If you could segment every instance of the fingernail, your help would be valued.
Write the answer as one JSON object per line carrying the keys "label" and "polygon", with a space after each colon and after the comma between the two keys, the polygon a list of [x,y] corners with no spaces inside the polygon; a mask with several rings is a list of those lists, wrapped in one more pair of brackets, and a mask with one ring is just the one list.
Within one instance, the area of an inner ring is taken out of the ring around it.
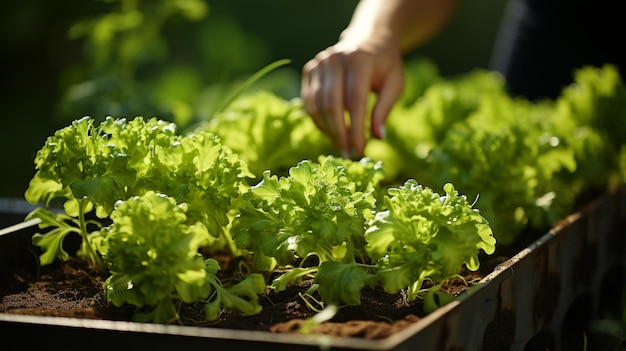
{"label": "fingernail", "polygon": [[342,151],[342,157],[346,159],[350,159],[350,155],[349,151],[348,151],[344,149]]}
{"label": "fingernail", "polygon": [[353,147],[351,147],[350,150],[350,155],[352,160],[355,160],[359,158],[359,156],[355,148]]}
{"label": "fingernail", "polygon": [[386,128],[384,125],[380,127],[379,131],[380,139],[385,139],[386,137]]}

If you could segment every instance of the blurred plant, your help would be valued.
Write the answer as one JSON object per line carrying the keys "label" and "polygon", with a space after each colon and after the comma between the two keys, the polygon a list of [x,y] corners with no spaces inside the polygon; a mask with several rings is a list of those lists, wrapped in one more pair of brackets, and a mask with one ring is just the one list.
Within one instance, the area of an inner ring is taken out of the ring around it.
{"label": "blurred plant", "polygon": [[246,75],[257,70],[267,58],[266,43],[241,29],[236,21],[230,19],[228,14],[220,14],[208,20],[209,6],[206,0],[98,0],[106,5],[106,9],[96,16],[80,19],[67,31],[71,40],[82,40],[84,58],[78,65],[66,69],[64,73],[60,114],[65,119],[73,119],[88,115],[99,121],[107,116],[126,117],[142,116],[157,117],[176,123],[181,130],[198,120],[210,118],[220,103],[238,84],[239,76]]}
{"label": "blurred plant", "polygon": [[[167,21],[179,16],[191,21],[199,21],[207,15],[209,8],[205,0],[167,0],[151,1],[129,0],[101,0],[113,6],[111,10],[94,17],[81,19],[70,28],[68,32],[70,39],[83,39],[84,60],[82,66],[66,72],[71,82],[65,91],[60,106],[62,115],[72,119],[82,115],[92,115],[101,120],[108,115],[120,116],[149,113],[161,116],[183,123],[190,118],[190,110],[179,97],[174,97],[170,100],[156,102],[154,98],[154,88],[150,85],[156,79],[149,71],[150,66],[164,62],[168,55],[168,47],[162,32]],[[199,83],[190,75],[179,75],[177,85],[191,89]],[[165,72],[162,76],[166,79],[169,72]]]}

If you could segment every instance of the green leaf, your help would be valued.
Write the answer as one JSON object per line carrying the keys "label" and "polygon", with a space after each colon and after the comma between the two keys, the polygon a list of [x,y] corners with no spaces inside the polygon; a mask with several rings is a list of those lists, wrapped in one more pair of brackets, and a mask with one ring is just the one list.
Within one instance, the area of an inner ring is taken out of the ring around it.
{"label": "green leaf", "polygon": [[63,185],[56,180],[52,179],[46,179],[39,170],[31,180],[30,179],[29,185],[25,192],[25,198],[29,203],[34,204],[40,202],[48,206],[53,199],[61,197],[69,197],[69,190],[64,189]]}
{"label": "green leaf", "polygon": [[424,309],[426,313],[430,313],[443,306],[455,300],[456,298],[455,296],[444,292],[440,290],[441,285],[435,285],[422,292],[422,296],[424,300]]}
{"label": "green leaf", "polygon": [[205,305],[205,312],[207,320],[212,321],[217,319],[222,308],[223,307],[231,310],[236,311],[245,316],[253,315],[258,313],[263,309],[259,303],[259,299],[258,295],[266,292],[266,285],[263,276],[259,274],[253,273],[248,276],[243,280],[227,288],[216,282],[216,278],[212,277],[209,280],[215,289],[215,296]]}
{"label": "green leaf", "polygon": [[281,274],[276,278],[272,282],[271,286],[276,292],[284,291],[288,286],[298,282],[302,281],[303,277],[313,274],[317,273],[317,267],[309,267],[307,268],[299,267],[288,268],[285,273]]}
{"label": "green leaf", "polygon": [[298,99],[286,100],[268,91],[259,91],[238,97],[222,112],[214,114],[210,121],[198,128],[218,135],[224,145],[228,147],[242,159],[256,177],[260,177],[264,171],[269,170],[274,174],[285,175],[287,170],[298,162],[305,159],[315,159],[320,155],[332,153],[334,149],[331,140],[316,127],[312,119],[305,112],[302,101]]}
{"label": "green leaf", "polygon": [[39,261],[41,265],[46,265],[51,264],[57,258],[63,261],[69,260],[69,255],[63,246],[63,242],[67,235],[71,233],[80,234],[80,230],[75,226],[67,222],[69,218],[63,214],[56,215],[47,209],[41,208],[37,208],[26,216],[25,220],[40,219],[40,223],[38,225],[40,229],[53,228],[45,233],[37,233],[32,236],[32,241],[34,245],[39,247],[44,251],[39,257]]}
{"label": "green leaf", "polygon": [[319,270],[315,277],[315,282],[319,284],[319,292],[324,301],[330,304],[336,304],[361,305],[361,290],[367,285],[373,281],[374,277],[361,267],[354,263],[344,263],[333,261],[323,262],[319,267]]}

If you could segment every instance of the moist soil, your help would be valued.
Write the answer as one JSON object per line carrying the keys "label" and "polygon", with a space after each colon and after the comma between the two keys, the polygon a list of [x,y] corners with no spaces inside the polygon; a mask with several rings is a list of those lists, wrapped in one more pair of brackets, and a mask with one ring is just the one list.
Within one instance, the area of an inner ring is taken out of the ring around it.
{"label": "moist soil", "polygon": [[[102,286],[107,276],[90,268],[86,261],[73,257],[65,262],[58,262],[39,268],[39,273],[23,269],[4,273],[0,278],[0,313],[69,317],[123,321],[131,320],[136,308],[116,308],[105,301]],[[319,334],[370,339],[382,339],[414,323],[426,315],[420,297],[409,303],[404,293],[389,294],[379,287],[363,289],[361,305],[340,308],[334,318],[315,327],[311,332]],[[283,292],[269,290],[259,298],[263,309],[259,314],[245,317],[232,312],[224,312],[217,321],[205,322],[201,304],[182,305],[179,312],[180,319],[176,324],[247,330],[256,330],[280,333],[299,333],[301,324],[316,313],[311,307],[319,307],[314,299],[320,300],[316,294],[305,295],[312,282],[307,279],[300,284],[290,286]],[[481,269],[476,272],[463,271],[460,278],[448,280],[443,285],[443,290],[450,294],[457,296],[465,292],[507,257],[493,255],[482,259]],[[227,260],[222,259],[220,264],[227,264]]]}

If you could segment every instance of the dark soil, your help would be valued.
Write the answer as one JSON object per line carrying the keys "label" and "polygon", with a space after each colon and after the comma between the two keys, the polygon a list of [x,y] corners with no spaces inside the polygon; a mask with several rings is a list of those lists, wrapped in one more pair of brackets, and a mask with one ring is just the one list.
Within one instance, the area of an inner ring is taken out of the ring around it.
{"label": "dark soil", "polygon": [[[87,319],[130,320],[135,310],[131,308],[116,308],[106,302],[103,295],[102,284],[106,277],[90,269],[86,262],[72,257],[69,261],[56,263],[41,268],[39,274],[22,270],[14,271],[8,276],[0,277],[0,313],[72,317]],[[409,303],[404,294],[388,294],[378,287],[362,290],[362,302],[360,306],[341,307],[333,319],[316,327],[312,332],[338,336],[360,337],[370,339],[379,339],[384,338],[410,325],[424,316],[423,303],[419,298]],[[302,284],[290,287],[284,292],[267,291],[260,299],[263,309],[261,313],[253,316],[244,317],[232,312],[224,312],[218,321],[205,322],[201,304],[181,306],[179,324],[243,330],[257,330],[281,333],[298,333],[301,324],[316,312],[307,306],[303,295],[312,283],[305,280]],[[462,272],[467,285],[459,278],[447,281],[444,285],[446,292],[455,295],[461,294],[493,269],[496,264],[505,258],[488,257],[491,262],[485,262],[479,272]]]}

